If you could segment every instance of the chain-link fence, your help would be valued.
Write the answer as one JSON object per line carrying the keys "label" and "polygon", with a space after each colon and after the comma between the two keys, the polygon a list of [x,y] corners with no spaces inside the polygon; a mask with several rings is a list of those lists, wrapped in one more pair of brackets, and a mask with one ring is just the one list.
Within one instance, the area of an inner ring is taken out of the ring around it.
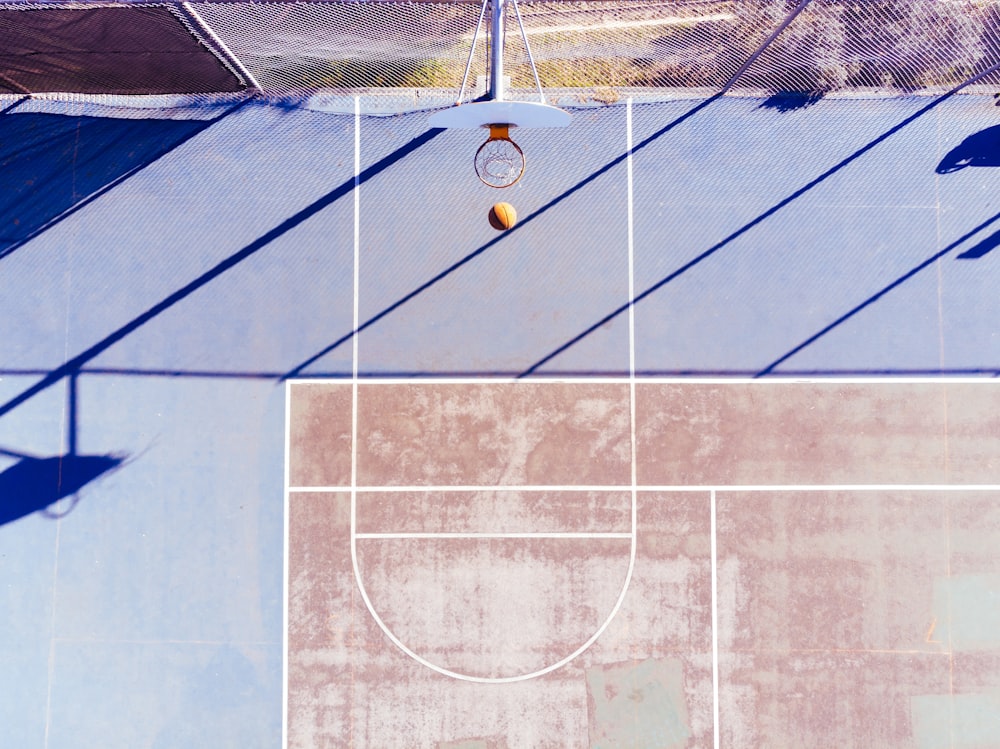
{"label": "chain-link fence", "polygon": [[[335,108],[364,95],[371,111],[404,111],[442,105],[456,99],[481,15],[479,2],[340,2],[52,3],[8,3],[0,8],[0,86],[9,94],[57,92],[87,94],[201,94],[256,89],[271,97],[319,97]],[[711,94],[727,86],[727,93],[742,95],[789,93],[815,96],[837,94],[890,95],[948,90],[1000,62],[1000,0],[814,0],[804,3],[785,0],[546,0],[520,0],[518,8],[543,87],[556,101],[611,102],[626,95],[655,98]],[[532,96],[534,81],[516,12],[506,13],[505,70],[513,98]],[[482,91],[488,66],[488,17],[482,21],[471,63],[468,97]],[[999,83],[992,73],[976,81],[978,90]]]}

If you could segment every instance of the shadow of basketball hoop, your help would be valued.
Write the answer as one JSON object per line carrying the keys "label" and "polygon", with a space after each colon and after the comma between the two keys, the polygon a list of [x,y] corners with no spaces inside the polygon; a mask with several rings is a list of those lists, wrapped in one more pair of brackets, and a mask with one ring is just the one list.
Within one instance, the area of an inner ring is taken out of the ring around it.
{"label": "shadow of basketball hoop", "polygon": [[39,511],[49,518],[60,518],[72,511],[79,501],[79,492],[94,480],[121,467],[127,458],[122,455],[95,455],[68,454],[49,457],[22,456],[19,461],[0,473],[0,526]]}
{"label": "shadow of basketball hoop", "polygon": [[460,680],[483,683],[508,683],[538,678],[567,665],[593,645],[619,612],[631,581],[636,556],[635,497],[631,497],[631,528],[630,532],[491,533],[358,533],[354,511],[351,520],[351,551],[355,579],[369,613],[390,641],[413,660],[443,675]]}
{"label": "shadow of basketball hoop", "polygon": [[935,171],[939,174],[946,174],[955,172],[968,167],[995,167],[1000,166],[1000,125],[989,127],[968,136],[957,146],[949,151],[942,159]]}

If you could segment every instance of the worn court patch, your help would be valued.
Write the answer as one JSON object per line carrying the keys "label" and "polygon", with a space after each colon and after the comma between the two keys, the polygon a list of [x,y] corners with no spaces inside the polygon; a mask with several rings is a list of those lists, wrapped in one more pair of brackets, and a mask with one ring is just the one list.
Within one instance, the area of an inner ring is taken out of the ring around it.
{"label": "worn court patch", "polygon": [[629,663],[595,667],[587,670],[590,740],[592,749],[607,749],[631,747],[647,747],[651,749],[679,749],[685,746],[690,735],[683,684],[682,664],[674,659],[647,659],[637,664]]}

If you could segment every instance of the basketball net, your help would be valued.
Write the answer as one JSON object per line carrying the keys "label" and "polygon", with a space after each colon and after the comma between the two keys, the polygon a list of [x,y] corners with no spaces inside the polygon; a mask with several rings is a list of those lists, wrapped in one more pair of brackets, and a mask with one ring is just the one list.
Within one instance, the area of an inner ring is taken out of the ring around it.
{"label": "basketball net", "polygon": [[475,167],[477,175],[482,182],[490,187],[501,188],[509,187],[516,183],[524,173],[525,161],[523,152],[509,136],[509,124],[491,124],[489,139],[478,148],[475,157]]}

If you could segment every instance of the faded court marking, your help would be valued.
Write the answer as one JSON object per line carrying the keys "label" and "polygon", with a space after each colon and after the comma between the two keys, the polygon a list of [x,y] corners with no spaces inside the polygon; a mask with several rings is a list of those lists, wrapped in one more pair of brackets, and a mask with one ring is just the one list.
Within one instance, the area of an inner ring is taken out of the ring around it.
{"label": "faded court marking", "polygon": [[[957,491],[990,492],[1000,491],[1000,484],[873,484],[772,484],[734,485],[716,484],[694,485],[635,485],[636,492],[706,493],[711,491],[726,492],[789,492],[802,493],[923,491],[942,492]],[[508,492],[581,492],[585,491],[626,492],[633,488],[628,485],[593,486],[515,485],[455,485],[451,486],[418,485],[414,486],[365,486],[353,487],[357,494],[374,493],[443,493]],[[351,485],[341,486],[293,487],[288,490],[292,493],[331,493],[352,491]]]}
{"label": "faded court marking", "polygon": [[[932,384],[936,385],[963,384],[998,385],[1000,378],[980,376],[957,376],[935,377],[922,376],[878,377],[820,377],[774,376],[757,378],[745,377],[688,377],[645,375],[636,376],[636,381],[645,384],[702,385],[752,385],[764,387],[777,387],[802,384],[825,385],[851,384],[860,385]],[[443,376],[359,377],[359,383],[365,385],[389,386],[410,385],[476,385],[499,384],[509,385],[526,384],[611,384],[626,385],[630,383],[630,376],[571,376],[538,374],[526,377],[503,377],[490,375],[465,377]],[[346,386],[352,384],[348,378],[304,378],[287,379],[290,384],[317,384],[335,386]]]}
{"label": "faded court marking", "polygon": [[[419,663],[443,675],[460,680],[483,683],[507,683],[530,680],[559,669],[583,653],[603,634],[622,606],[632,578],[636,557],[637,500],[635,362],[634,337],[634,286],[632,226],[632,99],[627,99],[626,110],[627,188],[628,196],[627,229],[629,320],[629,356],[630,432],[631,465],[630,500],[630,532],[625,534],[618,533],[502,534],[359,534],[356,529],[356,501],[358,492],[356,467],[357,463],[357,404],[358,380],[357,335],[353,336],[355,349],[352,383],[354,411],[353,419],[351,493],[351,555],[355,579],[364,602],[374,620],[390,640],[401,650]],[[628,538],[630,542],[629,561],[624,581],[617,599],[610,613],[597,630],[577,649],[557,662],[533,672],[505,677],[479,677],[450,670],[432,663],[409,648],[391,631],[374,609],[361,577],[357,556],[357,539],[390,538],[496,538],[500,539],[533,538]],[[580,487],[546,486],[546,491],[581,491]],[[355,260],[355,331],[358,323],[357,314],[358,278]],[[480,386],[489,380],[475,377],[468,381]],[[490,487],[491,491],[503,490],[510,491],[510,487]],[[579,382],[594,383],[592,379],[580,378]],[[451,380],[456,385],[462,380]]]}
{"label": "faded court marking", "polygon": [[356,533],[356,537],[360,539],[505,539],[623,539],[630,538],[632,534],[627,532],[521,532],[480,533],[466,532],[402,532],[398,533]]}
{"label": "faded court marking", "polygon": [[[481,683],[512,683],[533,679],[556,670],[569,663],[590,648],[603,633],[620,610],[626,596],[634,567],[636,555],[636,498],[634,492],[631,501],[631,531],[627,533],[615,533],[503,534],[361,534],[356,531],[356,491],[352,496],[351,529],[351,554],[355,580],[368,611],[383,632],[396,647],[420,664],[438,673],[458,680]],[[360,573],[357,552],[357,539],[395,537],[401,536],[408,538],[418,537],[441,538],[479,538],[483,537],[512,538],[537,537],[544,538],[577,538],[581,537],[598,538],[628,538],[630,542],[629,562],[624,582],[612,610],[597,630],[578,648],[557,662],[532,672],[502,677],[484,677],[461,673],[437,665],[417,653],[400,640],[385,623],[372,605]],[[563,487],[546,487],[550,490],[561,490]]]}
{"label": "faded court marking", "polygon": [[288,747],[289,671],[289,654],[290,578],[290,510],[291,494],[290,489],[291,477],[290,473],[291,447],[291,387],[285,386],[285,404],[284,427],[285,433],[283,483],[284,483],[283,550],[283,597],[282,630],[282,747]]}

